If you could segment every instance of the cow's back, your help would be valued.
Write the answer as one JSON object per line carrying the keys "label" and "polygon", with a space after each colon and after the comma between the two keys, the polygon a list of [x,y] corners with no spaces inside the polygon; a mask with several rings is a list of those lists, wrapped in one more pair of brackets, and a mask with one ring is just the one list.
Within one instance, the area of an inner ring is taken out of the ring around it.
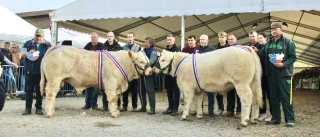
{"label": "cow's back", "polygon": [[51,80],[57,79],[62,80],[70,78],[72,78],[70,82],[75,86],[82,83],[86,83],[86,84],[90,85],[94,84],[91,82],[97,80],[98,57],[98,53],[93,51],[87,51],[82,49],[78,49],[73,47],[61,47],[51,51],[42,61],[43,65],[43,67],[46,79]]}
{"label": "cow's back", "polygon": [[[255,72],[255,61],[251,53],[251,52],[241,49],[233,47],[229,47],[211,52],[196,55],[196,62],[197,72],[199,80],[200,85],[203,89],[208,91],[223,92],[228,90],[234,87],[232,83],[238,82],[241,80],[248,81],[249,84],[252,80]],[[178,75],[178,79],[188,79],[188,86],[195,86],[198,88],[194,74],[192,66],[192,56],[189,56],[181,66],[184,70],[179,70],[182,75]]]}

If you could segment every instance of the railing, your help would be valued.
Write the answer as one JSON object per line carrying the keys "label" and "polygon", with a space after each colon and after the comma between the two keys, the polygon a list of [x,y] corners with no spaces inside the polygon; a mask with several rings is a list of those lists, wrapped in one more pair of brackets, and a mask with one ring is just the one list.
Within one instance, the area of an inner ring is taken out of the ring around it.
{"label": "railing", "polygon": [[2,68],[1,80],[2,80],[5,86],[6,93],[9,93],[17,95],[20,94],[24,94],[25,88],[25,75],[23,69],[25,68],[22,66],[18,66],[20,67],[16,68],[12,65],[3,65]]}

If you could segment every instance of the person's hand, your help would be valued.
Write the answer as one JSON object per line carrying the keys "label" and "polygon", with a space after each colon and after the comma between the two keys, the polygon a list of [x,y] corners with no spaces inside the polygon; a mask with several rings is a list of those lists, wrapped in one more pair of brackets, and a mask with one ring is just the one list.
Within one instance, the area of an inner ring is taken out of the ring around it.
{"label": "person's hand", "polygon": [[274,65],[278,68],[283,68],[284,66],[284,64],[282,63],[275,63]]}
{"label": "person's hand", "polygon": [[32,49],[28,52],[34,53],[36,51]]}
{"label": "person's hand", "polygon": [[14,64],[14,67],[16,68],[20,67],[16,64]]}
{"label": "person's hand", "polygon": [[23,53],[21,57],[22,58],[27,58],[27,57],[26,53]]}
{"label": "person's hand", "polygon": [[258,50],[255,46],[251,46],[252,49],[256,52],[258,52]]}

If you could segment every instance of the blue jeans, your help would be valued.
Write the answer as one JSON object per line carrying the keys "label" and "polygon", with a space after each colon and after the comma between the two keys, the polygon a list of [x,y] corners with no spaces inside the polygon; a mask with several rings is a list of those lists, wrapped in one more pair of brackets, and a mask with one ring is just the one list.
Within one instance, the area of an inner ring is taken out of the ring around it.
{"label": "blue jeans", "polygon": [[92,107],[98,107],[97,102],[98,92],[97,88],[93,87],[90,87],[86,89],[85,94],[86,95],[85,100],[86,105]]}
{"label": "blue jeans", "polygon": [[21,84],[20,87],[20,91],[25,91],[25,75],[23,74],[20,75],[20,80]]}
{"label": "blue jeans", "polygon": [[7,68],[9,69],[4,69],[3,72],[3,76],[5,84],[5,88],[8,92],[9,91],[10,83],[11,82],[15,93],[17,91],[17,87],[15,78],[12,71],[12,68]]}

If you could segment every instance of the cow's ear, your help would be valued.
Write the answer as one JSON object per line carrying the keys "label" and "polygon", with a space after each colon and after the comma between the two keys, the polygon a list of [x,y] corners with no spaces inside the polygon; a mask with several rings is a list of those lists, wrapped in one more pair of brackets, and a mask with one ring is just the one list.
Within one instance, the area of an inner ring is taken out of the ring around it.
{"label": "cow's ear", "polygon": [[128,54],[130,58],[133,58],[133,53],[129,50],[128,49]]}

